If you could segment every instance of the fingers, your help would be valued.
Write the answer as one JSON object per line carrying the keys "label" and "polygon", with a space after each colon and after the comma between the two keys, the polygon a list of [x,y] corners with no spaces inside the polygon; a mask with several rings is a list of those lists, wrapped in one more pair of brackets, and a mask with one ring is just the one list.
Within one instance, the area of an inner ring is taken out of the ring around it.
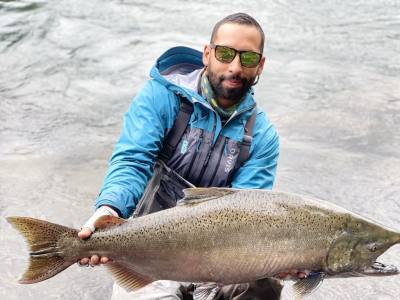
{"label": "fingers", "polygon": [[282,273],[278,273],[276,276],[277,278],[282,279],[286,278],[289,274],[288,272],[280,272]]}
{"label": "fingers", "polygon": [[103,264],[107,263],[109,260],[109,258],[107,257],[101,257],[100,259],[100,263]]}
{"label": "fingers", "polygon": [[97,265],[101,264],[105,264],[111,260],[107,257],[100,257],[97,255],[93,255],[90,259],[90,265],[94,266]]}
{"label": "fingers", "polygon": [[299,279],[303,279],[307,277],[309,273],[310,272],[305,271],[303,272],[299,272],[298,271],[297,276]]}
{"label": "fingers", "polygon": [[99,263],[100,258],[99,257],[98,255],[94,255],[92,256],[91,256],[89,265],[90,264],[92,266],[98,265]]}
{"label": "fingers", "polygon": [[281,272],[276,275],[277,278],[282,279],[292,279],[290,278],[298,279],[302,279],[306,278],[309,274],[310,272],[307,270],[300,271],[296,269],[293,269],[285,272]]}
{"label": "fingers", "polygon": [[85,239],[89,238],[92,233],[92,230],[91,229],[87,227],[83,227],[79,233],[78,231],[78,235],[81,239]]}
{"label": "fingers", "polygon": [[82,266],[88,265],[90,260],[89,258],[82,258],[82,259],[78,261],[78,264]]}
{"label": "fingers", "polygon": [[78,260],[78,265],[81,266],[89,266],[89,265],[93,267],[98,265],[101,264],[105,264],[111,260],[107,257],[99,257],[98,255],[94,255],[90,257],[81,258],[83,259]]}

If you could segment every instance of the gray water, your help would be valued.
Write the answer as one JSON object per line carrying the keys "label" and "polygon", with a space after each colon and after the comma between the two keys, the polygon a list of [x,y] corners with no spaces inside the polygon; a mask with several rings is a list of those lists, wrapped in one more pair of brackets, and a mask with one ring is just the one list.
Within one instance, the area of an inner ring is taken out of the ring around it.
{"label": "gray water", "polygon": [[[93,202],[98,192],[107,167],[107,162],[119,133],[123,116],[132,98],[148,78],[148,72],[155,59],[170,46],[183,45],[201,49],[208,40],[214,23],[231,12],[245,11],[259,20],[267,35],[265,72],[256,88],[256,98],[260,107],[266,110],[279,131],[281,138],[281,156],[275,188],[325,199],[400,230],[400,2],[396,0],[312,1],[279,0],[271,1],[132,1],[0,1],[0,299],[110,299],[112,280],[103,268],[87,269],[73,266],[50,280],[34,285],[20,285],[15,282],[27,265],[27,250],[22,238],[6,222],[4,217],[12,215],[32,216],[78,228],[93,211]],[[400,276],[382,278],[329,279],[308,299],[397,299],[400,292]],[[380,261],[400,265],[400,246],[387,251]],[[284,290],[284,299],[291,299],[291,289]]]}

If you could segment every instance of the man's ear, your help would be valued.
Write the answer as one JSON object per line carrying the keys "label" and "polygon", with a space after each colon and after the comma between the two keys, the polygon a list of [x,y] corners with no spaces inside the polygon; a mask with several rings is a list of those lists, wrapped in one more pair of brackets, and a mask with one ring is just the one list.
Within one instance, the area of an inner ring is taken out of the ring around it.
{"label": "man's ear", "polygon": [[202,59],[204,66],[208,66],[210,57],[210,52],[211,50],[208,44],[204,46],[203,55],[202,54]]}
{"label": "man's ear", "polygon": [[265,57],[263,56],[260,61],[259,66],[258,64],[257,74],[258,76],[261,75],[262,72],[264,67],[265,61]]}

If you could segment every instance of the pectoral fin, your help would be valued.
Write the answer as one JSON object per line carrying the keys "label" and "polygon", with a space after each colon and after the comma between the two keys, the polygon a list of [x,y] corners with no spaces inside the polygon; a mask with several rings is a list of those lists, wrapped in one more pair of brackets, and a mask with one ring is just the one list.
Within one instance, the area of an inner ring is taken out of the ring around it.
{"label": "pectoral fin", "polygon": [[298,280],[293,286],[294,291],[297,297],[301,297],[311,293],[317,289],[318,287],[322,282],[325,276],[325,273],[321,272],[311,272],[306,278]]}
{"label": "pectoral fin", "polygon": [[152,279],[142,275],[127,267],[120,263],[112,261],[105,265],[112,275],[117,284],[124,288],[125,290],[129,292],[137,290],[154,281]]}
{"label": "pectoral fin", "polygon": [[238,191],[234,189],[224,188],[188,188],[183,190],[185,197],[177,202],[177,205],[194,205],[207,201],[219,198],[236,192]]}
{"label": "pectoral fin", "polygon": [[215,296],[218,292],[220,290],[220,286],[216,283],[205,283],[197,284],[193,293],[193,300],[213,300]]}

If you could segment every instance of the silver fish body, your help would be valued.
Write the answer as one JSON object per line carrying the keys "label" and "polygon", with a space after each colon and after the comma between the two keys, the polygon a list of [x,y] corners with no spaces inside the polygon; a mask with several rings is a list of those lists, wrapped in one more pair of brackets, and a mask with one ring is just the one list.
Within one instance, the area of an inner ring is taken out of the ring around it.
{"label": "silver fish body", "polygon": [[[115,278],[121,282],[129,289],[134,289],[155,280],[164,279],[191,282],[216,282],[224,284],[248,282],[267,277],[273,277],[279,273],[294,269],[311,271],[329,276],[393,275],[398,273],[396,268],[377,263],[376,258],[393,245],[400,242],[400,234],[390,229],[327,202],[287,193],[259,190],[243,190],[216,188],[185,189],[186,197],[176,207],[142,217],[122,222],[117,226],[109,226],[94,233],[91,238],[85,241],[78,239],[74,230],[70,230],[56,241],[57,256],[62,258],[64,262],[73,263],[80,258],[96,254],[109,257],[113,260],[109,267]],[[36,249],[32,253],[37,258],[51,251],[35,253]],[[29,281],[30,276],[26,276],[25,281]],[[10,219],[18,228],[17,222]]]}

